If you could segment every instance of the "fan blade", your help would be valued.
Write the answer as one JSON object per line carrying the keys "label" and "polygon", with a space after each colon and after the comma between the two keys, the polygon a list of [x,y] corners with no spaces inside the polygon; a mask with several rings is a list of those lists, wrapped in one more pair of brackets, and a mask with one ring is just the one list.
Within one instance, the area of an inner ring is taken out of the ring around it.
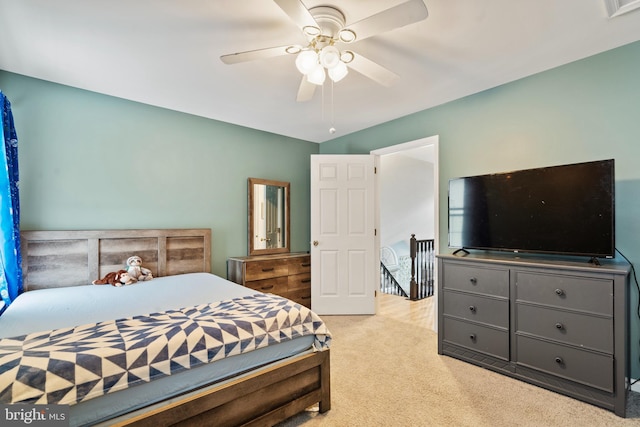
{"label": "fan blade", "polygon": [[353,31],[356,35],[357,41],[404,26],[424,20],[428,17],[428,12],[423,0],[411,0],[373,15],[347,26],[347,28]]}
{"label": "fan blade", "polygon": [[226,64],[233,64],[243,62],[280,56],[288,54],[286,50],[289,46],[278,46],[280,47],[275,47],[248,51],[230,54],[223,55],[219,58]]}
{"label": "fan blade", "polygon": [[301,30],[307,26],[320,27],[309,11],[300,0],[273,0],[295,23]]}
{"label": "fan blade", "polygon": [[347,66],[376,82],[384,86],[391,86],[399,77],[398,75],[376,63],[358,54],[354,53],[354,57],[352,61],[347,64]]}
{"label": "fan blade", "polygon": [[296,100],[299,102],[305,102],[311,100],[314,94],[317,85],[313,84],[308,81],[306,76],[303,76],[299,87]]}

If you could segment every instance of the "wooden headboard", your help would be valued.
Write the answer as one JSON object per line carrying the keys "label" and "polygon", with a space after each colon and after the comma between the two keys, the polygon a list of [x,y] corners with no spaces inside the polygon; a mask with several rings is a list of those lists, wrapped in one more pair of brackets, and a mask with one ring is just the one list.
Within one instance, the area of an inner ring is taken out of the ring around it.
{"label": "wooden headboard", "polygon": [[104,277],[107,273],[125,268],[127,258],[135,254],[142,258],[144,267],[150,269],[155,277],[195,272],[211,272],[211,229],[128,229],[120,230],[25,231],[21,231],[21,250],[23,261],[24,291],[46,288],[89,285],[93,280]]}

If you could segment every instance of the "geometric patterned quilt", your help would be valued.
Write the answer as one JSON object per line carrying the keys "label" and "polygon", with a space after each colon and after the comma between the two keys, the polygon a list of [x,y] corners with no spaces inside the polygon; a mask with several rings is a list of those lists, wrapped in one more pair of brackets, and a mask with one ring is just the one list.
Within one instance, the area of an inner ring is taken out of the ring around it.
{"label": "geometric patterned quilt", "polygon": [[32,333],[18,337],[0,339],[0,403],[73,404],[221,359],[306,335],[315,335],[314,349],[319,352],[329,347],[331,336],[322,320],[313,312],[307,308],[276,295],[259,294],[255,295],[175,310],[42,332]]}

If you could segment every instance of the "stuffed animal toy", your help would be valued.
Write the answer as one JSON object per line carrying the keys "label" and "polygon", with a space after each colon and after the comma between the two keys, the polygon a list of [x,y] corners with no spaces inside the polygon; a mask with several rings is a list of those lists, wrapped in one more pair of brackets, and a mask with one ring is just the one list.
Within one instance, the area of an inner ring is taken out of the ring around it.
{"label": "stuffed animal toy", "polygon": [[151,270],[146,268],[142,267],[142,259],[138,256],[132,256],[127,259],[127,271],[131,277],[139,281],[145,281],[150,280],[153,278]]}
{"label": "stuffed animal toy", "polygon": [[109,284],[116,287],[119,287],[136,283],[136,280],[130,276],[126,270],[118,270],[117,272],[113,272],[107,273],[104,278],[92,281],[93,285],[100,285]]}

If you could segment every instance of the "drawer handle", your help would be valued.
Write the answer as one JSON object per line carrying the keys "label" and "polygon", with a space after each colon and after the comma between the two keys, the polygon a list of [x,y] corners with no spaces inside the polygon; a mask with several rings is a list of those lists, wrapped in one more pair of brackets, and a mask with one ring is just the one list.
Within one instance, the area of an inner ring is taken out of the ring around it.
{"label": "drawer handle", "polygon": [[564,290],[558,288],[558,289],[555,290],[555,293],[559,296],[563,296],[565,294]]}
{"label": "drawer handle", "polygon": [[263,286],[262,285],[261,290],[269,290],[274,288],[274,285],[269,285],[271,286]]}
{"label": "drawer handle", "polygon": [[272,267],[270,268],[262,268],[262,271],[265,272],[273,271],[275,269]]}
{"label": "drawer handle", "polygon": [[473,306],[469,306],[469,309],[470,311],[475,313],[476,311],[476,307],[472,305]]}
{"label": "drawer handle", "polygon": [[311,264],[309,263],[303,263],[302,262],[301,267],[310,267]]}
{"label": "drawer handle", "polygon": [[473,334],[473,333],[469,335],[470,340],[471,340],[475,342],[477,338],[476,335],[477,334]]}
{"label": "drawer handle", "polygon": [[477,285],[477,279],[476,277],[472,277],[471,279],[470,277],[470,282],[475,285],[476,283]]}
{"label": "drawer handle", "polygon": [[564,329],[564,325],[563,324],[558,322],[558,323],[555,324],[555,327],[560,330]]}
{"label": "drawer handle", "polygon": [[562,358],[560,357],[555,357],[555,359],[554,359],[557,364],[562,365],[564,364],[564,362]]}
{"label": "drawer handle", "polygon": [[306,283],[311,282],[311,279],[303,279],[302,278],[301,283]]}

